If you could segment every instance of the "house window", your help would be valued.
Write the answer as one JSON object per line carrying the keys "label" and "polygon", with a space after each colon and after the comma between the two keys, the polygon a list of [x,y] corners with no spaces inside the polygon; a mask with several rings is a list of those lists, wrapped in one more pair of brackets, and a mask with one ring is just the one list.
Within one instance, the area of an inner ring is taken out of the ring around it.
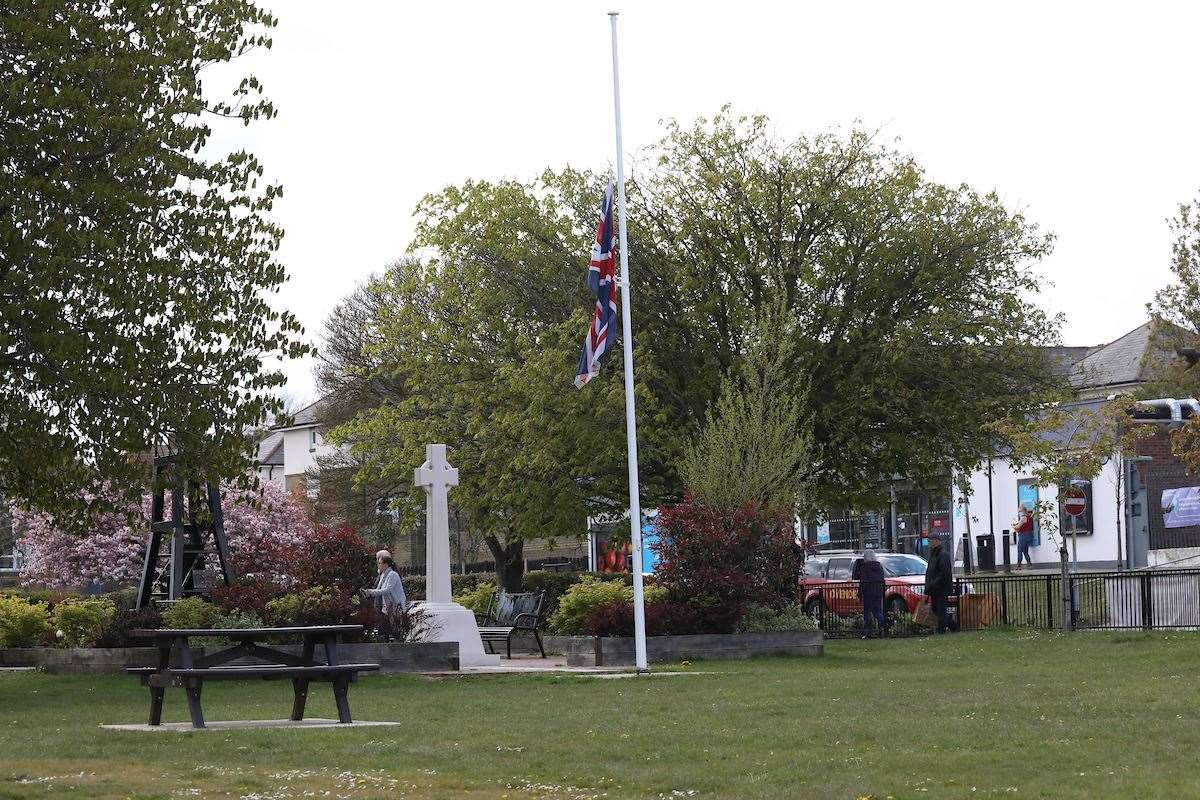
{"label": "house window", "polygon": [[1071,486],[1083,490],[1086,503],[1085,512],[1078,517],[1067,514],[1060,501],[1060,530],[1064,537],[1075,535],[1081,536],[1090,535],[1093,531],[1093,518],[1092,485],[1091,481],[1072,481]]}
{"label": "house window", "polygon": [[310,452],[315,451],[318,443],[318,433],[316,428],[310,429],[310,446],[309,448]]}
{"label": "house window", "polygon": [[10,539],[6,540],[0,539],[0,572],[11,571],[19,571],[23,565],[23,558],[21,553],[16,547],[14,541]]}

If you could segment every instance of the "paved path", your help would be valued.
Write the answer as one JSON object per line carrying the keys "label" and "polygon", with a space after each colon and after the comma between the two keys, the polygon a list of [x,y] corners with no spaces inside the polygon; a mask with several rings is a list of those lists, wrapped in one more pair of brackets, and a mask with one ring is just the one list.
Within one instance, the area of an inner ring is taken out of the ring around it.
{"label": "paved path", "polygon": [[344,724],[332,719],[310,718],[299,721],[287,720],[252,720],[208,721],[205,728],[194,728],[191,722],[172,722],[154,726],[146,724],[117,724],[101,725],[101,729],[121,731],[152,732],[156,731],[179,732],[201,732],[210,731],[275,728],[286,729],[362,728],[367,727],[398,726],[403,723],[391,721],[356,721]]}

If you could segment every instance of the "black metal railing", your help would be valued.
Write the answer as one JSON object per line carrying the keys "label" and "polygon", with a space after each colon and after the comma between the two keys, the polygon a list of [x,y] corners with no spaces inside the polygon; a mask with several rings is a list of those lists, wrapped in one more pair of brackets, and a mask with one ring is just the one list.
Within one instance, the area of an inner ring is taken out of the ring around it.
{"label": "black metal railing", "polygon": [[[1009,627],[1055,630],[1063,628],[1064,614],[1069,613],[1072,630],[1200,629],[1200,569],[1180,569],[1075,573],[1070,575],[1065,598],[1061,573],[958,577],[948,603],[953,627],[963,630]],[[876,627],[865,620],[856,582],[833,582],[802,587],[800,601],[805,611],[813,617],[828,637],[859,636],[876,633]],[[883,606],[887,622],[885,636],[918,635],[931,632],[930,628],[916,623],[915,614],[925,592],[922,584],[888,585]]]}

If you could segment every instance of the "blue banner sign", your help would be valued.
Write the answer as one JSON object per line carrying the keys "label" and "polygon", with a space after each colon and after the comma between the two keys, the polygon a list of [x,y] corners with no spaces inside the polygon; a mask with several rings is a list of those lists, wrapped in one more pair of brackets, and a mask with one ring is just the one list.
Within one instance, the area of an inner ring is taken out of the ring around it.
{"label": "blue banner sign", "polygon": [[656,567],[659,553],[653,547],[658,542],[660,535],[654,518],[648,518],[643,521],[642,534],[642,568],[643,574],[654,574]]}

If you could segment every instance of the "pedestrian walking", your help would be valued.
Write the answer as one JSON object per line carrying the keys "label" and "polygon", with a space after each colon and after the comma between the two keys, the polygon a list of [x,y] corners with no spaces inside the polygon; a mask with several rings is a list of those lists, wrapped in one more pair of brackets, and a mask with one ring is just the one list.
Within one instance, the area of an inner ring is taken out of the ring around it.
{"label": "pedestrian walking", "polygon": [[373,599],[376,608],[379,632],[385,641],[391,641],[396,625],[397,617],[406,612],[407,602],[401,578],[389,550],[380,550],[376,555],[378,571],[378,579],[375,588],[361,590],[361,595]]}
{"label": "pedestrian walking", "polygon": [[1033,541],[1034,522],[1032,514],[1028,508],[1020,506],[1017,518],[1014,524],[1014,529],[1017,535],[1017,569],[1022,569],[1022,558],[1028,567],[1032,566],[1030,551]]}
{"label": "pedestrian walking", "polygon": [[930,542],[931,547],[925,580],[925,593],[930,599],[933,611],[936,617],[936,630],[938,634],[945,633],[949,628],[948,598],[953,584],[953,568],[950,555],[939,537],[933,536]]}
{"label": "pedestrian walking", "polygon": [[876,634],[876,627],[881,635],[887,628],[887,621],[883,611],[883,603],[886,583],[884,569],[873,550],[864,551],[864,556],[855,563],[852,578],[858,581],[860,599],[863,609],[864,628],[868,637]]}

